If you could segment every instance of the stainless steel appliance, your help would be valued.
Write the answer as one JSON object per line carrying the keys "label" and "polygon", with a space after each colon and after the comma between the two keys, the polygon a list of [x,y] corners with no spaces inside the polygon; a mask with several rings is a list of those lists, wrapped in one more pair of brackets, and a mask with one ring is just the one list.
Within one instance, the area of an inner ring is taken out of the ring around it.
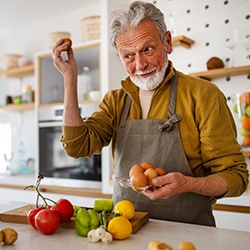
{"label": "stainless steel appliance", "polygon": [[[44,184],[71,187],[79,187],[95,189],[101,189],[101,176],[102,164],[101,155],[94,155],[90,158],[82,158],[76,159],[69,157],[64,151],[60,139],[62,132],[61,128],[62,124],[63,106],[52,106],[54,107],[42,108],[39,109],[39,136],[38,134],[39,142],[39,172],[43,172],[45,176],[43,183]],[[83,119],[91,115],[97,108],[97,103],[88,103],[79,106],[80,112]]]}

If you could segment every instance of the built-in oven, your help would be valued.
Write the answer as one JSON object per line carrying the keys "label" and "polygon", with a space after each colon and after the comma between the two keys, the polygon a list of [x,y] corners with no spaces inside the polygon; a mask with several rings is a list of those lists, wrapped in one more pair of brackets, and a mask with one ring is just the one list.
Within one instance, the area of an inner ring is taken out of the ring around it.
{"label": "built-in oven", "polygon": [[[38,154],[39,162],[39,172],[44,174],[43,184],[71,187],[78,187],[94,189],[101,189],[102,173],[102,161],[101,154],[92,156],[91,158],[81,158],[75,159],[67,155],[64,150],[61,143],[60,138],[62,134],[62,124],[63,106],[52,106],[54,107],[43,108],[39,109],[39,133],[38,137],[39,145]],[[96,110],[97,106],[94,102],[88,104],[80,105],[79,108],[83,119],[89,116]]]}

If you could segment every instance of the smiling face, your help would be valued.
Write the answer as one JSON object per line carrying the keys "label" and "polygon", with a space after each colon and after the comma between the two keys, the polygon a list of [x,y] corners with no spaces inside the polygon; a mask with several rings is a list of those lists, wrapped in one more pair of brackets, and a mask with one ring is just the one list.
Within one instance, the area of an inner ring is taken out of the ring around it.
{"label": "smiling face", "polygon": [[139,87],[145,90],[152,90],[156,88],[162,81],[164,77],[166,69],[168,65],[168,58],[167,54],[169,54],[172,52],[172,48],[171,35],[168,31],[165,36],[166,40],[165,45],[162,41],[158,30],[153,22],[149,20],[145,20],[136,28],[131,28],[119,35],[116,39],[116,45],[118,53],[123,63],[125,68],[129,74],[133,82]]}

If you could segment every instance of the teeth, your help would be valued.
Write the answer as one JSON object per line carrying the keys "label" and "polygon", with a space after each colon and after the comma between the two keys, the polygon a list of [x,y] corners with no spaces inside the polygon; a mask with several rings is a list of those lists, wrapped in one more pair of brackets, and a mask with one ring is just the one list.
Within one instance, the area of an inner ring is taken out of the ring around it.
{"label": "teeth", "polygon": [[142,76],[150,73],[156,70],[156,67],[150,70],[144,71],[141,73],[139,73],[139,72],[134,75],[141,75]]}

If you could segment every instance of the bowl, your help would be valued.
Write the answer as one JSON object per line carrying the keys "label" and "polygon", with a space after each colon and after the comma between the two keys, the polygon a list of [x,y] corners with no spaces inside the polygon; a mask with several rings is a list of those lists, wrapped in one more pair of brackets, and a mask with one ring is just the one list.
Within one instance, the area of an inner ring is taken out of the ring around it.
{"label": "bowl", "polygon": [[99,90],[93,90],[95,91],[90,91],[89,94],[89,98],[92,100],[96,101],[100,100],[101,96],[101,94]]}

